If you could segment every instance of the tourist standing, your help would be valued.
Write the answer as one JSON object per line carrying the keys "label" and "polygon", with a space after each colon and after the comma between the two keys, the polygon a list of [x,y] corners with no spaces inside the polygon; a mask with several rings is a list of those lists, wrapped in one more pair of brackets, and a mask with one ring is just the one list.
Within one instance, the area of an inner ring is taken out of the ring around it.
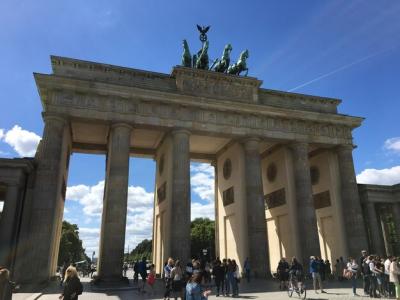
{"label": "tourist standing", "polygon": [[310,258],[310,272],[312,276],[313,281],[313,285],[315,293],[319,293],[317,292],[317,288],[318,286],[322,294],[323,293],[324,293],[323,289],[322,282],[320,274],[320,263],[319,259],[313,256],[311,257]]}
{"label": "tourist standing", "polygon": [[287,288],[287,284],[289,279],[289,265],[285,258],[283,257],[282,257],[278,264],[277,271],[278,279],[280,283],[280,290],[283,290]]}
{"label": "tourist standing", "polygon": [[124,261],[123,268],[123,276],[126,277],[128,269],[128,264],[125,262]]}
{"label": "tourist standing", "polygon": [[236,262],[234,258],[232,261],[232,271],[233,275],[232,282],[232,295],[233,297],[237,297],[239,292],[239,288],[240,276],[239,267]]}
{"label": "tourist standing", "polygon": [[230,288],[231,283],[230,283],[228,275],[229,267],[230,263],[231,265],[231,260],[229,259],[225,259],[224,257],[223,264],[225,276],[225,287],[224,296],[229,296]]}
{"label": "tourist standing", "polygon": [[147,284],[150,288],[151,292],[151,295],[154,295],[154,287],[156,275],[154,267],[155,267],[154,264],[151,264],[149,270],[149,274],[147,280]]}
{"label": "tourist standing", "polygon": [[358,265],[356,262],[356,260],[350,257],[348,261],[349,261],[347,265],[347,271],[352,273],[350,278],[352,286],[353,292],[353,296],[357,296],[356,289],[357,285],[357,281]]}
{"label": "tourist standing", "polygon": [[374,256],[370,256],[368,260],[369,262],[369,268],[371,273],[370,280],[370,285],[369,296],[375,298],[379,297],[378,296],[377,293],[377,276],[378,272],[375,267],[376,261],[375,262],[376,258]]}
{"label": "tourist standing", "polygon": [[389,278],[390,282],[394,284],[396,297],[397,300],[400,300],[400,287],[399,280],[400,270],[398,266],[398,261],[397,257],[393,257],[389,269]]}
{"label": "tourist standing", "polygon": [[229,259],[227,260],[227,264],[226,283],[226,296],[230,296],[229,295],[232,289],[233,279],[234,279],[233,275],[233,271],[234,272],[232,263],[231,259]]}
{"label": "tourist standing", "polygon": [[394,287],[393,283],[391,283],[389,279],[390,271],[389,272],[391,262],[392,262],[393,257],[391,256],[390,256],[384,261],[384,265],[385,283],[386,286],[385,286],[387,294],[389,297],[394,296]]}
{"label": "tourist standing", "polygon": [[0,266],[0,300],[11,300],[12,298],[12,288],[13,284],[11,282],[9,278],[9,270],[5,268],[1,268]]}
{"label": "tourist standing", "polygon": [[363,281],[363,285],[364,295],[369,295],[370,283],[370,277],[371,273],[369,267],[369,262],[367,252],[366,250],[362,250],[361,253],[362,254],[360,258],[359,259],[359,264]]}
{"label": "tourist standing", "polygon": [[324,268],[326,276],[328,279],[329,280],[333,279],[332,278],[332,275],[331,264],[329,260],[327,258],[324,263],[325,264],[325,268]]}
{"label": "tourist standing", "polygon": [[171,272],[174,266],[174,260],[171,258],[169,258],[164,268],[164,273],[165,287],[164,300],[170,297],[172,280],[171,277]]}
{"label": "tourist standing", "polygon": [[78,274],[76,268],[72,266],[71,266],[67,268],[66,272],[64,288],[63,292],[59,299],[68,300],[76,300],[78,299],[78,295],[81,295],[83,291],[83,287],[78,276]]}
{"label": "tourist standing", "polygon": [[147,273],[147,262],[146,257],[142,257],[142,259],[140,263],[138,265],[138,273],[140,274],[142,281],[142,285],[143,286],[139,287],[139,291],[144,291],[145,283],[146,285]]}
{"label": "tourist standing", "polygon": [[134,283],[138,283],[139,273],[138,269],[139,263],[140,262],[136,260],[134,263],[133,269],[134,273],[133,283],[134,281]]}
{"label": "tourist standing", "polygon": [[246,278],[248,283],[250,282],[250,275],[251,271],[249,258],[247,257],[244,263],[244,269]]}
{"label": "tourist standing", "polygon": [[186,294],[186,300],[200,300],[207,299],[208,295],[212,292],[209,290],[203,291],[201,284],[202,278],[202,276],[200,272],[194,274],[193,275],[188,282],[186,286],[186,291],[185,296]]}
{"label": "tourist standing", "polygon": [[171,271],[172,285],[172,290],[174,295],[174,299],[176,300],[179,296],[182,300],[183,299],[182,290],[182,286],[183,272],[179,260],[176,260],[175,264]]}
{"label": "tourist standing", "polygon": [[221,262],[220,260],[216,260],[216,261],[213,268],[212,273],[213,274],[216,287],[217,290],[216,293],[217,298],[220,294],[220,290],[222,294],[224,293],[222,284],[224,279],[224,270],[221,264]]}

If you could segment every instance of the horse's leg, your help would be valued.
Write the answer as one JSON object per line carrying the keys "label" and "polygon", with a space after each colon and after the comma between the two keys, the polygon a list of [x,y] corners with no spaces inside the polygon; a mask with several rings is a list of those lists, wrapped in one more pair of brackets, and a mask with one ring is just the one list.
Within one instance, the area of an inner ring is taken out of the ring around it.
{"label": "horse's leg", "polygon": [[247,76],[248,74],[248,68],[245,69],[246,72],[244,76]]}

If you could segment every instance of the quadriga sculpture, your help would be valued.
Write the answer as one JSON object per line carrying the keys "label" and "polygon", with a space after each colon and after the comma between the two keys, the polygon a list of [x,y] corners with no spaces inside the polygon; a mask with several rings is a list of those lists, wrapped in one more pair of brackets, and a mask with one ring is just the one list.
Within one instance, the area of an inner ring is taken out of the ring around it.
{"label": "quadriga sculpture", "polygon": [[221,59],[217,59],[217,61],[215,64],[214,71],[218,72],[222,72],[222,73],[226,72],[229,66],[230,62],[230,54],[232,50],[232,48],[231,44],[227,44],[224,49]]}
{"label": "quadriga sculpture", "polygon": [[242,51],[238,60],[236,63],[228,67],[227,72],[228,74],[239,75],[240,75],[241,72],[246,71],[245,75],[243,76],[247,76],[248,72],[246,61],[249,56],[249,53],[247,49],[244,51]]}

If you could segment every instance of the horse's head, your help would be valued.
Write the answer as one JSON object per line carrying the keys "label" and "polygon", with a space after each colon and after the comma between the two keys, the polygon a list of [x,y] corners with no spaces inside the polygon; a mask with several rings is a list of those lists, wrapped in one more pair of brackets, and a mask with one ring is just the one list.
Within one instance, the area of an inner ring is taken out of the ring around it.
{"label": "horse's head", "polygon": [[249,52],[246,48],[246,50],[242,51],[240,55],[240,60],[247,60],[245,59],[249,58]]}
{"label": "horse's head", "polygon": [[189,50],[189,47],[186,39],[183,39],[183,43],[182,44],[185,50]]}
{"label": "horse's head", "polygon": [[225,44],[224,52],[231,52],[232,51],[232,47],[231,44],[227,44],[226,46]]}

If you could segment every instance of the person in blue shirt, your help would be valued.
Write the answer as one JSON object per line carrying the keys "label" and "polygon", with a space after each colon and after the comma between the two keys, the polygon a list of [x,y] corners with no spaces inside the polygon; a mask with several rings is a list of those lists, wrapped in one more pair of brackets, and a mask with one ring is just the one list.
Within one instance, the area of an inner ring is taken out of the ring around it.
{"label": "person in blue shirt", "polygon": [[320,273],[321,268],[320,263],[321,263],[319,258],[317,257],[311,256],[310,259],[310,272],[312,276],[313,280],[313,285],[315,293],[319,293],[317,291],[317,285],[318,285],[321,292],[321,293],[325,293],[324,289],[323,291],[322,281]]}

